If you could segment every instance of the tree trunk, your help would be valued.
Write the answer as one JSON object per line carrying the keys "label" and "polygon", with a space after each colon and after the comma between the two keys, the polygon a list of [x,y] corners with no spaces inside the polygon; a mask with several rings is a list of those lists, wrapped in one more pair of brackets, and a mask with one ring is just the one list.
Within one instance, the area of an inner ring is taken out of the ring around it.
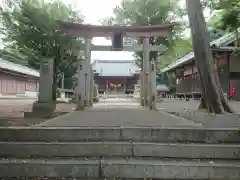
{"label": "tree trunk", "polygon": [[186,0],[187,9],[191,28],[192,42],[195,55],[195,60],[197,67],[200,80],[201,83],[202,97],[201,103],[199,108],[205,108],[208,112],[213,113],[222,113],[227,112],[231,113],[233,112],[227,103],[224,97],[217,74],[214,68],[214,63],[212,53],[210,46],[210,39],[209,35],[207,31],[205,20],[203,15],[202,6],[200,0]]}

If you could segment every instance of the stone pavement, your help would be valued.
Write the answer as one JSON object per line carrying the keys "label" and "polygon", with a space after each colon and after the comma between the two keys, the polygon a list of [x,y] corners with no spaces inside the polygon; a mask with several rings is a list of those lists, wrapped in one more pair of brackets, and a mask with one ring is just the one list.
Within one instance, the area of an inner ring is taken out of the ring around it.
{"label": "stone pavement", "polygon": [[151,111],[147,109],[140,106],[138,102],[134,102],[131,98],[114,98],[116,99],[111,98],[112,99],[101,99],[99,103],[93,105],[93,107],[85,109],[84,111],[77,111],[60,116],[37,125],[35,126],[64,126],[68,127],[73,126],[99,126],[97,127],[106,126],[110,127],[129,126],[135,126],[154,127],[159,126],[157,127],[174,126],[200,126],[200,124],[189,120],[174,116],[164,112],[155,111]]}

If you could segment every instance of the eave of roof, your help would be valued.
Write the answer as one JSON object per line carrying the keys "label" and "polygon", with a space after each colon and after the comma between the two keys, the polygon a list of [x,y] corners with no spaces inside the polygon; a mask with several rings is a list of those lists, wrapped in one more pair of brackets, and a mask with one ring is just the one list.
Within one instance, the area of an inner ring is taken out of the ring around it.
{"label": "eave of roof", "polygon": [[157,86],[157,90],[160,91],[164,91],[168,92],[170,90],[168,86],[165,84],[160,84],[158,85]]}
{"label": "eave of roof", "polygon": [[12,62],[1,59],[0,60],[0,68],[3,69],[19,73],[35,77],[40,77],[40,76],[39,72],[35,70],[25,66],[19,65],[21,64],[16,64]]}
{"label": "eave of roof", "polygon": [[223,46],[225,47],[213,47],[212,49],[213,51],[224,52],[232,52],[237,48],[235,47]]}

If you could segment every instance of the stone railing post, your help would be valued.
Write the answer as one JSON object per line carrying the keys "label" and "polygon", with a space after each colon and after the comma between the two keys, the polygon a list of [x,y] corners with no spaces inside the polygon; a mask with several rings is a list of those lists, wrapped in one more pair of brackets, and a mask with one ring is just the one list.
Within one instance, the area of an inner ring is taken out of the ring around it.
{"label": "stone railing post", "polygon": [[151,110],[155,110],[156,108],[156,69],[155,60],[153,60],[155,59],[151,60],[149,66],[150,64],[149,73],[149,107]]}
{"label": "stone railing post", "polygon": [[141,106],[144,106],[144,74],[142,69],[141,68],[140,75],[140,102]]}
{"label": "stone railing post", "polygon": [[77,79],[76,96],[76,110],[83,110],[85,105],[84,100],[85,102],[85,84],[86,86],[85,81],[86,83],[85,79],[84,64],[85,66],[84,60],[80,59],[78,61]]}
{"label": "stone railing post", "polygon": [[91,79],[92,74],[91,70],[92,72],[91,61],[91,38],[87,37],[85,39],[85,48],[84,53],[85,59],[84,57],[85,61],[84,60],[85,64],[85,68],[84,69],[86,77],[86,82],[85,99],[85,106],[90,106],[92,105],[91,100]]}
{"label": "stone railing post", "polygon": [[148,50],[149,42],[149,38],[144,38],[143,41],[143,77],[144,75],[143,84],[143,90],[144,102],[144,106],[148,106],[148,86],[149,88],[148,82],[148,78],[149,62],[149,48]]}

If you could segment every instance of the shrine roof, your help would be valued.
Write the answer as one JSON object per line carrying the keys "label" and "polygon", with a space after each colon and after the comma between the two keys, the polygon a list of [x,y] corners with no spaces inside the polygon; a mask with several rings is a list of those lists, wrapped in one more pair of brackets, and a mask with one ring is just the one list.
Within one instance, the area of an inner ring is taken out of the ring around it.
{"label": "shrine roof", "polygon": [[[214,50],[214,49],[225,50],[230,49],[228,50],[232,49],[230,48],[225,47],[227,46],[235,41],[236,41],[236,36],[234,32],[230,33],[229,33],[211,42],[210,43],[211,48]],[[174,62],[170,64],[166,67],[161,70],[162,73],[167,72],[183,65],[187,64],[193,60],[195,56],[194,53],[195,52],[191,52],[187,54]],[[238,30],[240,33],[240,28]]]}
{"label": "shrine roof", "polygon": [[94,60],[93,65],[93,70],[95,70],[95,73],[98,73],[100,77],[101,76],[119,76],[123,76],[127,77],[132,76],[135,74],[139,74],[140,73],[140,69],[137,65],[133,60]]}
{"label": "shrine roof", "polygon": [[0,59],[0,69],[3,69],[11,71],[18,73],[19,73],[35,77],[40,77],[40,76],[39,72],[31,68],[18,64],[5,60],[1,58]]}

